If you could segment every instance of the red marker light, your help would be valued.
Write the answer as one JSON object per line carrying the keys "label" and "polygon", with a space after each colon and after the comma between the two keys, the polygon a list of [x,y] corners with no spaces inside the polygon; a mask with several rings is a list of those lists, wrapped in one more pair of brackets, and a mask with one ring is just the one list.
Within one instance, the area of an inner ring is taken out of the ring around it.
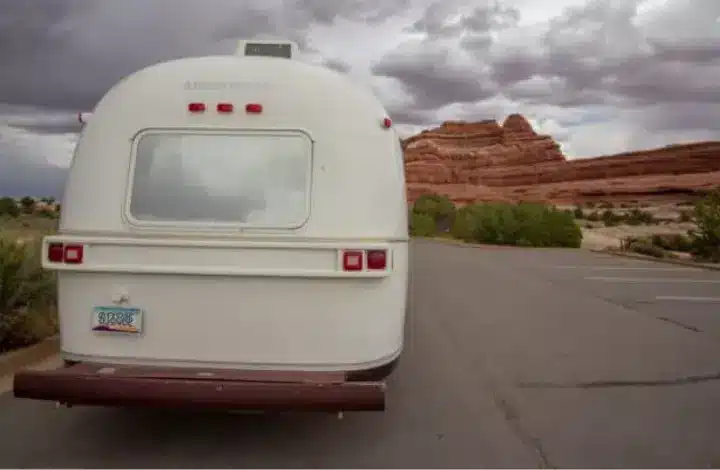
{"label": "red marker light", "polygon": [[50,262],[59,263],[63,262],[64,258],[64,245],[61,243],[49,243],[48,248],[47,257]]}
{"label": "red marker light", "polygon": [[367,253],[367,259],[368,269],[375,270],[385,270],[387,267],[387,254],[385,250],[369,250]]}
{"label": "red marker light", "polygon": [[198,102],[193,102],[188,105],[188,110],[193,113],[201,113],[205,111],[206,107],[204,103]]}
{"label": "red marker light", "polygon": [[261,113],[263,109],[261,104],[253,103],[251,103],[246,105],[246,112],[249,113]]}
{"label": "red marker light", "polygon": [[217,104],[217,111],[220,113],[232,113],[234,108],[233,104],[231,103],[221,103]]}
{"label": "red marker light", "polygon": [[383,121],[383,127],[387,129],[391,127],[392,125],[392,121],[390,118],[386,117]]}

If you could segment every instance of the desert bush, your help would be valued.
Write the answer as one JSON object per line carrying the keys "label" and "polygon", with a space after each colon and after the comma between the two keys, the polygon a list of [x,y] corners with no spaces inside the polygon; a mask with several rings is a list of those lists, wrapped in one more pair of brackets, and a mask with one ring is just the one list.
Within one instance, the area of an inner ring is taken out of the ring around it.
{"label": "desert bush", "polygon": [[705,261],[716,262],[720,262],[720,187],[695,204],[694,218],[697,229],[689,232],[692,246],[691,252],[696,259]]}
{"label": "desert bush", "polygon": [[433,219],[437,230],[444,231],[451,227],[456,213],[456,208],[453,202],[445,196],[432,194],[426,194],[419,197],[415,202],[413,206],[413,211],[417,213],[428,215]]}
{"label": "desert bush", "polygon": [[33,213],[35,208],[35,201],[32,197],[26,196],[20,200],[20,204],[24,213],[29,214]]}
{"label": "desert bush", "polygon": [[42,269],[40,261],[40,242],[22,244],[16,240],[0,237],[0,352],[32,344],[54,333],[57,329],[57,319],[55,313],[55,298],[56,294],[54,276]]}
{"label": "desert bush", "polygon": [[435,221],[430,215],[413,211],[410,212],[410,234],[413,236],[422,236],[427,237],[435,235],[437,232],[437,227]]}
{"label": "desert bush", "polygon": [[20,210],[16,202],[13,198],[8,197],[0,198],[0,216],[16,217],[20,214]]}
{"label": "desert bush", "polygon": [[626,250],[632,252],[658,258],[662,258],[666,257],[666,251],[662,248],[651,243],[645,240],[635,240],[629,242],[626,246]]}
{"label": "desert bush", "polygon": [[612,210],[605,210],[602,214],[602,221],[606,227],[617,226],[624,218],[614,213]]}
{"label": "desert bush", "polygon": [[597,222],[601,220],[602,219],[600,213],[597,211],[593,211],[587,216],[587,220],[593,222]]}
{"label": "desert bush", "polygon": [[655,234],[650,237],[650,243],[665,250],[680,252],[690,252],[693,246],[690,237],[683,234]]}
{"label": "desert bush", "polygon": [[503,203],[493,203],[491,204],[477,204],[464,207],[457,212],[451,231],[453,237],[466,241],[504,245],[548,247],[579,247],[582,240],[582,233],[571,212],[540,204],[521,203],[516,205]]}
{"label": "desert bush", "polygon": [[574,209],[573,214],[574,218],[579,219],[583,219],[586,217],[585,216],[584,212],[581,207],[578,206]]}
{"label": "desert bush", "polygon": [[600,210],[601,209],[613,209],[614,207],[614,205],[612,203],[608,202],[604,202],[599,205]]}
{"label": "desert bush", "polygon": [[683,223],[692,222],[693,218],[692,211],[686,210],[681,210],[678,218],[678,222]]}
{"label": "desert bush", "polygon": [[654,217],[652,213],[635,208],[634,208],[625,215],[624,220],[626,224],[635,226],[640,225],[646,225],[653,224],[657,222]]}

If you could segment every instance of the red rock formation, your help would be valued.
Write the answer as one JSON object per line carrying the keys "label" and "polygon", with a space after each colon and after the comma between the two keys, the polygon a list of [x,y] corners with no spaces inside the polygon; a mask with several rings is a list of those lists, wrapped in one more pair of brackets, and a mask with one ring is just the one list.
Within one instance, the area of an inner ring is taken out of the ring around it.
{"label": "red rock formation", "polygon": [[720,185],[720,142],[706,142],[684,145],[674,145],[652,150],[568,161],[562,153],[559,146],[550,136],[538,135],[527,120],[518,113],[507,117],[502,126],[493,120],[474,123],[452,121],[443,123],[439,128],[425,131],[404,141],[406,177],[408,185],[408,197],[411,202],[424,193],[444,194],[460,204],[482,201],[499,201],[524,200],[575,203],[590,200],[632,201],[656,197],[691,195]]}

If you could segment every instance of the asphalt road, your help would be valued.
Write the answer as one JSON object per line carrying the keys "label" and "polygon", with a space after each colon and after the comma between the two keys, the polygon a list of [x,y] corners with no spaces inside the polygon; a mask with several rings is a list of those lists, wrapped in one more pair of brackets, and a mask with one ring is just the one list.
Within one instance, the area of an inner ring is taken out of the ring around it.
{"label": "asphalt road", "polygon": [[400,366],[389,382],[389,408],[385,413],[347,414],[342,422],[330,415],[245,416],[220,413],[157,412],[94,408],[55,409],[52,404],[14,399],[8,394],[0,397],[0,465],[7,467],[167,467],[180,468],[247,467],[386,468],[535,467],[698,468],[720,466],[720,273],[570,250],[529,250],[461,247],[417,240],[413,245],[411,293],[406,350]]}

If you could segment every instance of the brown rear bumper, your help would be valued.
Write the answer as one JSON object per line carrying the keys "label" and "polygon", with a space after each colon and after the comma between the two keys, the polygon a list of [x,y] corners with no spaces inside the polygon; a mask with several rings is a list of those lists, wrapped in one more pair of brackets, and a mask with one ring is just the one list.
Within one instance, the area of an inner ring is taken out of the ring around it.
{"label": "brown rear bumper", "polygon": [[14,397],[55,401],[72,405],[94,405],[178,408],[206,408],[287,411],[379,411],[385,410],[385,384],[381,381],[349,381],[344,372],[301,372],[245,371],[147,367],[104,364],[78,363],[65,368],[49,371],[21,371],[14,376]]}

